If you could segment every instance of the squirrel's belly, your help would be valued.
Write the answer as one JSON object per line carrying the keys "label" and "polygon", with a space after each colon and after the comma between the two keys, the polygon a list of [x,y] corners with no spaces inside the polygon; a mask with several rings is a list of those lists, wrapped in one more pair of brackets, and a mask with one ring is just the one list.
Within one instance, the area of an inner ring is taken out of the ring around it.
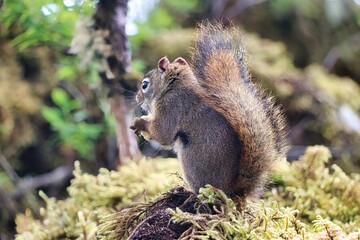
{"label": "squirrel's belly", "polygon": [[[175,143],[177,150],[177,154],[184,170],[185,178],[190,188],[196,192],[202,187],[209,184],[224,191],[225,193],[229,194],[233,192],[235,186],[233,186],[234,182],[237,178],[238,166],[240,158],[240,145],[235,150],[235,146],[230,146],[224,147],[227,153],[222,156],[215,153],[216,149],[209,150],[205,155],[203,150],[197,151],[199,149],[210,149],[212,146],[205,143],[200,147],[191,145],[191,141],[187,147],[183,147],[183,143],[178,139]],[[225,150],[221,145],[219,151],[223,152]]]}
{"label": "squirrel's belly", "polygon": [[180,161],[181,161],[184,172],[185,178],[190,187],[196,192],[202,187],[209,184],[224,191],[227,194],[234,192],[234,184],[237,179],[239,171],[239,164],[241,157],[242,146],[239,137],[232,127],[224,117],[210,107],[203,106],[191,115],[191,120],[187,119],[182,124],[174,139],[174,147]]}

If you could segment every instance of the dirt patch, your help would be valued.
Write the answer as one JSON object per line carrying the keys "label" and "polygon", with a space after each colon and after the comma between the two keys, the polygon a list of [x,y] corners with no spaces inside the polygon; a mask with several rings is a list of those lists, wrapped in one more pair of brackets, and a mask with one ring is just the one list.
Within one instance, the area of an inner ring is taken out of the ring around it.
{"label": "dirt patch", "polygon": [[178,239],[182,233],[189,229],[191,225],[190,223],[175,223],[171,221],[172,215],[168,209],[174,209],[178,208],[185,212],[192,213],[196,213],[198,209],[199,201],[198,196],[186,189],[182,187],[171,189],[163,198],[148,209],[144,219],[139,223],[132,233],[128,239],[137,240],[143,239],[152,240],[161,240]]}

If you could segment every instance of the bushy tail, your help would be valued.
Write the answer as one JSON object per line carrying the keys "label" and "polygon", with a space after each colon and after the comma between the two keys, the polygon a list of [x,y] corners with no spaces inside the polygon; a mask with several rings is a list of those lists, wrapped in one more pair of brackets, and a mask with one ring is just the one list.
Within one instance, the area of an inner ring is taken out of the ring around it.
{"label": "bushy tail", "polygon": [[271,167],[272,162],[278,158],[283,157],[286,151],[286,142],[284,134],[284,121],[279,108],[274,106],[274,102],[272,98],[266,96],[263,91],[255,84],[251,80],[245,57],[245,50],[241,41],[239,30],[234,27],[226,29],[219,24],[215,25],[206,23],[200,25],[195,41],[195,45],[191,52],[191,64],[194,72],[205,92],[205,97],[209,103],[213,107],[227,119],[239,136],[242,144],[243,155],[240,161],[239,172],[240,174],[235,184],[238,190],[237,194],[247,195],[253,193],[255,189],[263,185],[268,171]]}

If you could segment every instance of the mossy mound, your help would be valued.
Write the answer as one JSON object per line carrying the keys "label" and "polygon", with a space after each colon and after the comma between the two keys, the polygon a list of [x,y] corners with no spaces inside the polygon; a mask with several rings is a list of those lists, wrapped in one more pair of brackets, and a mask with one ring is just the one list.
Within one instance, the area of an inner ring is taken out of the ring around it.
{"label": "mossy mound", "polygon": [[[164,232],[170,230],[176,233],[176,238],[185,239],[350,239],[360,239],[360,174],[348,176],[337,165],[325,166],[331,155],[326,147],[317,146],[308,148],[305,154],[297,162],[291,163],[284,162],[277,165],[278,172],[274,177],[274,185],[261,202],[248,202],[247,207],[239,211],[233,201],[211,186],[201,189],[200,194],[196,196],[180,187],[170,191],[166,190],[182,182],[175,173],[180,169],[177,160],[167,160],[143,161],[122,166],[119,170],[112,172],[102,169],[97,177],[82,173],[76,165],[75,177],[68,189],[70,197],[62,201],[48,198],[42,194],[47,206],[41,210],[41,215],[38,219],[28,213],[17,216],[17,239],[125,239],[133,234],[131,239],[141,239],[141,229],[152,228],[151,232],[156,232],[158,226]],[[149,230],[142,233],[149,234]]]}

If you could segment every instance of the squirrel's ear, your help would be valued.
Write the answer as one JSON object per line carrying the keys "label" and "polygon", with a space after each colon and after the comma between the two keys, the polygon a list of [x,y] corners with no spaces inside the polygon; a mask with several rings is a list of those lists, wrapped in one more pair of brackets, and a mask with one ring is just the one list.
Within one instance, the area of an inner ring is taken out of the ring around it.
{"label": "squirrel's ear", "polygon": [[180,57],[176,59],[175,59],[174,63],[179,63],[181,65],[188,65],[188,64],[184,58]]}
{"label": "squirrel's ear", "polygon": [[158,69],[162,72],[164,72],[165,71],[167,67],[170,62],[167,57],[163,57],[159,60],[158,65]]}

